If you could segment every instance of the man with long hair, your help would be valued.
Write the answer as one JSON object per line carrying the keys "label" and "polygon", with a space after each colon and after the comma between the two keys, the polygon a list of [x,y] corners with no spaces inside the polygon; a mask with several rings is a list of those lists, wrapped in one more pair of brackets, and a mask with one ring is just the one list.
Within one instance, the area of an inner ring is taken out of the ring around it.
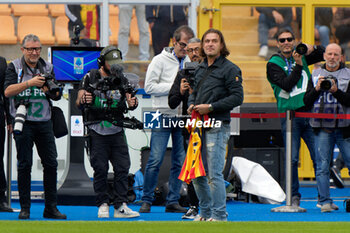
{"label": "man with long hair", "polygon": [[226,202],[226,194],[224,178],[222,173],[225,163],[226,148],[230,135],[230,112],[233,108],[242,104],[243,100],[243,96],[242,77],[240,68],[231,62],[226,58],[229,54],[222,34],[219,30],[213,29],[209,29],[204,34],[201,41],[201,54],[204,60],[199,66],[195,74],[195,84],[194,89],[188,100],[189,107],[188,114],[192,114],[193,110],[203,116],[207,114],[210,119],[221,122],[220,126],[204,129],[205,138],[203,143],[206,147],[206,161],[205,167],[207,167],[206,176],[197,177],[193,182],[199,201],[200,215],[195,218],[194,221],[227,221]]}

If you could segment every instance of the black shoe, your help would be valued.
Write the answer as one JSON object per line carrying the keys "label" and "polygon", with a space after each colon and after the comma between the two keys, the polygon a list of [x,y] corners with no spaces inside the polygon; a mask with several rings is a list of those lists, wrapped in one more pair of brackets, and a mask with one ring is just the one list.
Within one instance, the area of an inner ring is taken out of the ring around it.
{"label": "black shoe", "polygon": [[19,215],[18,216],[19,219],[29,219],[30,217],[30,210],[25,208],[22,208]]}
{"label": "black shoe", "polygon": [[330,170],[330,178],[334,180],[333,181],[336,187],[340,188],[344,188],[344,183],[341,177],[340,172],[337,168],[333,167],[331,167]]}
{"label": "black shoe", "polygon": [[55,207],[45,207],[43,215],[44,218],[57,219],[67,219],[67,216],[64,214],[60,213],[58,209]]}
{"label": "black shoe", "polygon": [[8,206],[6,202],[2,202],[4,203],[0,203],[0,212],[13,212],[13,209],[9,207]]}
{"label": "black shoe", "polygon": [[199,211],[197,207],[195,206],[191,206],[189,210],[188,208],[188,210],[182,217],[182,219],[195,219],[195,218],[198,214]]}
{"label": "black shoe", "polygon": [[168,204],[166,207],[165,212],[181,213],[186,213],[187,211],[187,209],[181,206],[177,203],[173,203],[175,204]]}
{"label": "black shoe", "polygon": [[141,208],[139,210],[140,213],[150,213],[151,206],[152,205],[146,202],[143,202]]}

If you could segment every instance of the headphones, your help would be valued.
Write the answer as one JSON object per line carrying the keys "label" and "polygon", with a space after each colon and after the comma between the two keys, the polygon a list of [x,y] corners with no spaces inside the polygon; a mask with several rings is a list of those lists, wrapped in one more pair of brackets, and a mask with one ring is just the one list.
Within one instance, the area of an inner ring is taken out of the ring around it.
{"label": "headphones", "polygon": [[110,46],[109,48],[104,51],[102,51],[100,55],[97,59],[98,66],[100,67],[105,65],[105,55],[106,55],[112,51],[116,51],[120,54],[120,58],[123,59],[122,57],[122,53],[118,48],[114,46]]}

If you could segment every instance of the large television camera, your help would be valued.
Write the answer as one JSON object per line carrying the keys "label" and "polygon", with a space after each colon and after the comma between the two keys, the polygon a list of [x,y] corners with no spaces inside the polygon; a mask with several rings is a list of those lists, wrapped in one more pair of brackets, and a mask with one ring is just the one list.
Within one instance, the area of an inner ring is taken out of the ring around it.
{"label": "large television camera", "polygon": [[[98,106],[91,104],[85,104],[83,114],[84,124],[87,125],[98,123],[102,121],[106,121],[110,122],[114,125],[119,126],[124,128],[139,129],[143,129],[143,123],[135,118],[124,117],[124,114],[131,110],[135,109],[137,106],[130,108],[127,107],[126,103],[126,95],[127,93],[134,97],[137,92],[136,88],[127,80],[123,73],[123,69],[120,65],[116,64],[111,66],[111,71],[109,77],[102,77],[94,83],[89,85],[87,89],[88,92],[92,93],[93,97],[93,103],[99,102]],[[119,97],[119,100],[116,102],[114,97]],[[100,98],[98,94],[102,94],[104,98]]]}

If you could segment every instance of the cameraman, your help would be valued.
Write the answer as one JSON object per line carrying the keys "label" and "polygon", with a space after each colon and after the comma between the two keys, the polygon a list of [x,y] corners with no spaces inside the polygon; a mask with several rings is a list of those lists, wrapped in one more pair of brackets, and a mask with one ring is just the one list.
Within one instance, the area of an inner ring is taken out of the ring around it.
{"label": "cameraman", "polygon": [[10,114],[15,117],[17,104],[26,102],[26,114],[22,132],[18,134],[14,134],[17,152],[18,186],[21,210],[19,215],[19,219],[28,219],[30,216],[30,203],[32,155],[32,151],[34,142],[43,166],[45,202],[44,218],[62,219],[66,219],[66,215],[59,212],[56,207],[57,203],[57,190],[56,186],[57,180],[57,154],[51,119],[51,104],[49,98],[55,100],[59,100],[61,96],[60,92],[51,93],[46,85],[45,79],[42,74],[50,74],[54,77],[53,69],[52,65],[46,62],[39,56],[42,48],[39,38],[36,35],[31,34],[24,36],[21,49],[23,56],[11,62],[7,68],[4,87],[6,97],[10,97]]}
{"label": "cameraman", "polygon": [[[127,195],[128,187],[128,176],[130,165],[130,159],[125,134],[123,128],[114,125],[110,122],[105,120],[99,120],[104,117],[100,114],[104,114],[106,99],[111,99],[111,109],[117,108],[113,106],[121,106],[126,108],[126,102],[121,102],[121,93],[117,86],[113,85],[106,91],[96,88],[92,91],[90,87],[97,86],[101,79],[106,78],[112,82],[118,78],[120,84],[125,84],[129,81],[121,74],[117,77],[112,76],[111,68],[122,62],[121,52],[114,46],[107,46],[101,52],[98,62],[100,67],[99,70],[90,70],[81,81],[77,99],[75,104],[89,114],[84,117],[90,118],[85,120],[97,122],[88,125],[88,130],[90,145],[90,163],[94,170],[94,178],[93,180],[94,190],[97,196],[95,204],[99,207],[98,212],[98,218],[109,218],[109,197],[107,193],[108,187],[107,181],[108,169],[108,162],[110,161],[113,167],[114,175],[114,188],[113,192],[115,196],[114,202],[114,217],[119,218],[129,218],[138,217],[139,213],[130,209],[126,204],[128,201]],[[129,109],[135,109],[138,103],[136,97],[132,97],[130,93],[126,93],[126,99]],[[116,109],[119,116],[122,117],[124,110],[120,110]]]}
{"label": "cameraman", "polygon": [[[308,84],[307,91],[304,97],[305,104],[309,106],[313,106],[312,111],[315,113],[350,114],[350,69],[346,68],[344,63],[341,62],[342,51],[340,46],[334,43],[327,46],[324,54],[325,64],[322,68],[313,71],[312,78]],[[347,166],[350,167],[350,120],[342,119],[323,119],[311,118],[310,123],[315,133],[315,145],[317,164],[316,177],[319,195],[319,203],[321,206],[321,212],[330,212],[334,210],[338,210],[338,208],[333,202],[330,196],[329,185],[330,187],[329,178],[330,178],[329,167],[332,159],[333,151],[335,144],[339,147],[341,153]]]}
{"label": "cameraman", "polygon": [[[295,48],[295,39],[294,35],[289,29],[283,28],[278,31],[276,36],[277,42],[277,47],[280,51],[276,54],[272,55],[267,64],[267,78],[270,83],[277,101],[278,112],[283,113],[289,110],[294,110],[300,112],[306,112],[310,110],[304,105],[303,98],[307,87],[307,83],[311,76],[308,66],[314,64],[323,60],[324,46],[318,46],[306,45],[305,54],[298,53]],[[292,206],[299,207],[301,195],[299,191],[298,164],[299,160],[300,138],[303,138],[310,152],[310,155],[313,162],[314,168],[316,168],[314,145],[314,136],[307,118],[293,118],[292,123]],[[281,126],[282,134],[285,141],[286,129],[286,119],[281,117]]]}
{"label": "cameraman", "polygon": [[[194,82],[194,67],[191,67],[191,70],[186,69],[186,62],[185,64],[185,69],[179,71],[170,90],[168,97],[168,103],[170,108],[173,109],[177,108],[182,102],[182,115],[187,115],[187,110],[188,106],[187,103],[189,95],[192,93],[193,84]],[[194,189],[192,182],[188,186],[188,192],[190,204],[190,209],[181,217],[184,219],[194,219],[197,215],[199,211],[198,208],[199,202]],[[202,58],[199,53],[200,49],[200,39],[196,38],[191,38],[188,42],[186,51],[188,56],[192,62],[201,62]],[[189,134],[186,128],[183,131],[185,152],[187,149],[189,138]]]}

